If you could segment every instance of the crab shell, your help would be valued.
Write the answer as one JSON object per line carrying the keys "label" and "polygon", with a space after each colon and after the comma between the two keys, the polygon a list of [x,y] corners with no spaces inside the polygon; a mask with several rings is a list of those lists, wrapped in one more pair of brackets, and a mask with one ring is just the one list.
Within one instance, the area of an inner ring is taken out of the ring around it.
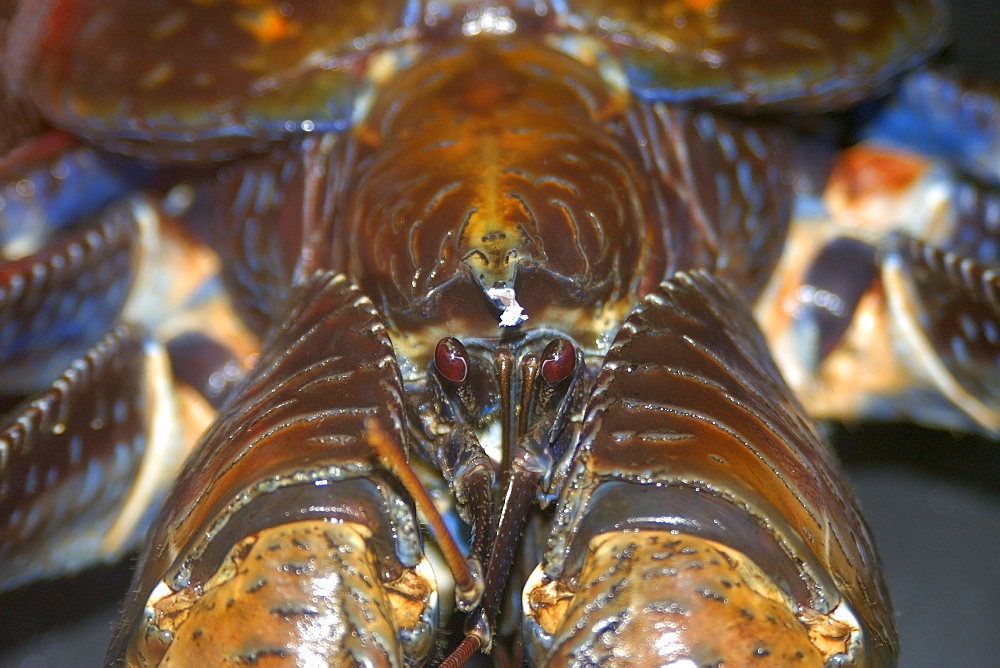
{"label": "crab shell", "polygon": [[[563,331],[593,356],[623,349],[629,330],[671,290],[706,292],[729,307],[739,325],[734,341],[755,329],[729,289],[695,272],[666,289],[655,286],[676,272],[706,268],[739,285],[750,299],[760,290],[781,247],[782,196],[760,185],[739,192],[759,217],[726,216],[727,200],[691,214],[683,197],[713,192],[700,173],[680,187],[648,186],[640,174],[650,169],[666,182],[676,165],[655,164],[635,136],[652,143],[686,134],[730,137],[698,164],[707,174],[734,150],[766,164],[771,142],[733,122],[645,101],[821,110],[850,103],[878,88],[940,40],[935,3],[894,4],[878,17],[847,1],[833,11],[797,14],[799,35],[758,57],[747,3],[672,3],[657,17],[645,3],[579,3],[579,7],[400,3],[392,8],[328,3],[285,3],[279,8],[191,4],[171,9],[51,1],[19,13],[11,30],[8,75],[14,88],[29,92],[50,120],[111,150],[164,161],[217,161],[261,151],[299,132],[308,133],[282,161],[281,149],[262,159],[259,174],[285,176],[303,189],[263,212],[281,219],[292,208],[307,212],[300,226],[278,236],[248,237],[234,214],[217,228],[244,251],[225,270],[241,311],[256,328],[293,321],[284,303],[322,269],[340,271],[372,301],[361,309],[391,333],[390,353],[421,375],[442,332],[475,338],[500,337],[499,325]],[[159,553],[146,557],[138,580],[146,593],[153,570],[186,587],[186,565],[177,561],[207,528],[231,521],[244,499],[263,493],[249,460],[238,463],[237,481],[215,473],[216,453],[203,444],[157,526],[178,532],[157,540]],[[649,485],[654,478],[643,462],[602,463],[603,451],[588,440],[578,454],[576,487],[589,493],[560,499],[553,544],[572,544],[596,488],[606,483]],[[836,542],[832,582],[817,563],[807,569],[817,591],[844,588],[862,598],[884,599],[867,538]],[[386,475],[368,451],[317,454],[335,482]],[[831,498],[850,498],[821,463],[824,491],[794,493],[776,523],[792,522],[804,497],[810,522],[824,517]],[[858,602],[876,657],[894,654],[890,619]],[[501,112],[527,119],[520,102],[537,105],[531,119],[586,146],[578,151],[564,139],[533,142],[528,124],[505,128]],[[550,156],[578,155],[593,182],[577,182],[553,168],[533,180],[530,167]],[[533,193],[522,184],[574,191],[578,208],[540,215],[552,196]],[[743,501],[756,495],[707,464],[702,483]],[[819,533],[818,526],[783,532],[776,552],[817,553],[800,535]],[[132,54],[176,53],[178,57],[150,62],[120,55],[149,28],[158,49],[133,49]],[[204,444],[227,438],[245,408],[235,399]],[[836,45],[852,36],[852,56],[832,63],[804,36]],[[412,543],[394,545],[393,577],[421,563]],[[718,48],[711,29],[729,22],[749,32],[729,50]],[[546,578],[559,578],[566,555],[555,549],[544,558]],[[796,454],[799,461],[826,461],[809,428],[795,428],[816,453]],[[682,209],[693,227],[660,229],[663,214]],[[431,152],[442,183],[425,186],[417,179]],[[801,418],[780,386],[768,389],[794,422]],[[274,264],[256,262],[250,252],[269,245],[278,249]],[[184,58],[191,30],[203,30],[197,57]],[[776,185],[782,178],[780,167],[760,168],[761,183]],[[834,526],[864,526],[850,505]],[[657,484],[685,489],[694,477],[667,476]],[[222,76],[204,65],[216,61],[240,63]],[[273,476],[283,478],[302,463],[274,463]],[[517,302],[529,316],[497,323]],[[419,202],[423,209],[391,208],[392,197]],[[342,196],[334,219],[321,192]],[[583,422],[597,430],[597,394]],[[778,376],[764,363],[749,385]],[[340,143],[311,138],[351,128]],[[752,10],[778,19],[779,8],[768,4]],[[378,388],[399,385],[390,367]],[[463,33],[489,33],[479,41],[455,41]],[[816,591],[782,603],[795,609]],[[248,380],[239,397],[245,401],[259,376]],[[764,359],[768,353],[757,341],[745,344]],[[397,528],[413,511],[394,510]],[[836,595],[827,594],[827,614],[837,608]],[[614,371],[612,355],[603,361],[602,374]],[[383,490],[388,506],[407,505]],[[398,433],[402,417],[385,422]],[[600,197],[601,186],[622,199]]]}

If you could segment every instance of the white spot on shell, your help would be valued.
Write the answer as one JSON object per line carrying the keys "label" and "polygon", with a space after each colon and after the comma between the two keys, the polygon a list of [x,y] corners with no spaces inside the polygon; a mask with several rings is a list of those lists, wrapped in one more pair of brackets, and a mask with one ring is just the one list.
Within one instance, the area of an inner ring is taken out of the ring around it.
{"label": "white spot on shell", "polygon": [[513,327],[527,320],[528,316],[524,313],[523,309],[517,301],[514,289],[507,287],[492,287],[487,290],[487,296],[502,309],[499,322],[500,327]]}

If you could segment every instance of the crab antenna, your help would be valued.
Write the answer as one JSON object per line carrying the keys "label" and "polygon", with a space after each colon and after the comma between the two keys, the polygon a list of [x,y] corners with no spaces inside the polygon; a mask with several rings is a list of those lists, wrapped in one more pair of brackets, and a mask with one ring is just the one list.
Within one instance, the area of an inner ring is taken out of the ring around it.
{"label": "crab antenna", "polygon": [[467,662],[478,651],[481,646],[481,639],[475,635],[467,635],[455,650],[440,664],[439,668],[459,668]]}

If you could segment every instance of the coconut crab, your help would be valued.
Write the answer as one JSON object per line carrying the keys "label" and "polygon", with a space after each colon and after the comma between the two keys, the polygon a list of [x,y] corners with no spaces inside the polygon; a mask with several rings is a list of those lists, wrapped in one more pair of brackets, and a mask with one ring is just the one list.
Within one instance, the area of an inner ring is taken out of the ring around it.
{"label": "coconut crab", "polygon": [[[508,317],[515,319],[518,317],[516,312],[513,307],[517,302],[512,299],[513,296],[505,293],[495,293],[491,294],[489,290],[498,288],[498,282],[503,289],[509,289],[509,286],[503,286],[504,278],[510,278],[501,276],[499,281],[495,280],[491,280],[489,285],[484,285],[484,292],[490,297],[500,302],[503,308],[499,310],[505,314],[510,314]],[[447,361],[449,356],[453,358],[464,359],[464,353],[455,352],[459,350],[450,342],[446,344],[442,359],[445,361],[436,360],[436,366],[437,370],[445,375],[445,381],[459,382],[461,381],[455,379],[465,374],[463,373],[454,373],[454,378],[448,376],[446,371],[442,371],[442,369],[448,369],[449,361]],[[217,150],[225,153],[226,151],[233,150],[226,146],[228,140],[224,137],[219,143]],[[538,351],[543,359],[545,359],[546,350],[548,349],[548,343],[552,343],[556,341],[554,338],[548,342],[544,348],[540,347]],[[721,301],[718,303],[727,303],[735,309],[738,308],[730,301],[727,301],[724,294],[716,295]],[[418,345],[417,348],[426,351],[434,348],[425,341],[422,345]],[[558,363],[557,366],[559,366],[565,358],[560,356],[557,350],[553,359]],[[360,255],[362,255],[368,249],[364,248],[358,248],[354,251]],[[124,138],[124,142],[134,141],[136,137],[128,137]],[[209,137],[206,141],[206,145],[212,145],[214,139]],[[535,306],[532,306],[529,310],[529,312],[537,312]],[[463,304],[468,304],[473,302],[462,301]],[[97,133],[104,135],[104,131],[101,130]],[[527,412],[526,408],[522,409],[522,413]],[[520,431],[525,432],[526,428],[521,428]],[[677,127],[684,125],[679,123]],[[484,258],[487,254],[483,252]],[[522,300],[526,300],[525,299],[522,295]],[[171,149],[163,149],[167,151]],[[486,561],[493,561],[491,560],[483,560]],[[734,310],[733,313],[738,312]],[[503,18],[501,15],[499,18]],[[119,148],[123,148],[120,145]],[[506,302],[504,299],[506,296]]]}

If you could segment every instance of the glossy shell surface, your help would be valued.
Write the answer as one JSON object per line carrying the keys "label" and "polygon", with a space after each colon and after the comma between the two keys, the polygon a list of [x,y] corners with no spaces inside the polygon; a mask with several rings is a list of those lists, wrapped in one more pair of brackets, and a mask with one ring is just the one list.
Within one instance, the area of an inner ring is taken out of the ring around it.
{"label": "glossy shell surface", "polygon": [[[315,114],[314,99],[307,99],[300,103],[294,100],[283,99],[278,103],[277,112],[263,104],[258,116],[249,121],[245,118],[235,120],[224,111],[214,110],[212,115],[225,119],[226,127],[238,128],[243,127],[260,128],[259,132],[244,133],[240,131],[233,133],[204,121],[197,114],[215,103],[210,100],[199,100],[189,108],[183,105],[197,99],[194,95],[185,93],[181,94],[174,93],[165,97],[168,110],[163,116],[163,123],[160,119],[161,114],[144,109],[140,111],[125,109],[124,116],[110,116],[100,101],[88,99],[84,92],[59,93],[64,97],[58,102],[41,102],[53,118],[66,124],[73,130],[105,142],[111,147],[140,155],[183,160],[203,158],[204,154],[194,155],[184,147],[188,141],[194,139],[213,159],[230,156],[240,152],[261,148],[261,141],[271,141],[274,137],[288,132],[288,118],[303,117],[295,122],[302,123],[306,115],[311,123]],[[739,79],[751,82],[745,87],[749,93],[744,103],[752,106],[774,102],[796,106],[814,106],[839,105],[852,101],[852,93],[838,93],[838,85],[832,86],[828,98],[810,95],[798,101],[794,96],[783,94],[780,84],[773,96],[759,94],[747,72],[740,72]],[[396,38],[403,39],[397,31],[386,33],[384,24],[380,22],[385,15],[375,13],[370,17],[372,39],[353,40],[352,45],[360,50],[367,48],[377,49]],[[308,91],[313,84],[321,90],[338,91],[353,91],[352,86],[363,86],[371,83],[360,84],[355,81],[347,84],[335,79],[332,83],[326,77],[325,71],[333,71],[340,77],[344,71],[351,72],[350,67],[346,66],[342,69],[332,65],[316,75],[319,79],[308,86],[303,86],[297,90]],[[251,23],[256,29],[250,31],[257,37],[259,46],[280,35],[281,20],[277,21],[278,32],[274,34],[263,20],[267,17],[259,12]],[[332,129],[341,130],[350,119],[350,115],[346,110],[347,105],[337,103],[337,94],[330,97],[333,102],[329,116]],[[647,73],[654,70],[639,57],[632,59],[626,58],[626,70],[631,69],[632,81],[642,92],[651,89],[636,83],[642,77],[634,72]],[[720,89],[724,91],[732,88],[731,81],[713,88],[709,86],[701,99],[720,104],[732,104],[732,100],[719,93]],[[144,75],[154,76],[152,80],[146,80],[156,90],[156,77],[162,77],[166,82],[171,79],[169,70],[176,66],[171,63],[157,74],[156,68],[142,71]],[[892,61],[898,63],[900,68],[905,68],[916,55],[902,53],[893,55]],[[48,78],[59,81],[74,78],[66,73],[55,74],[50,72],[38,75],[41,80]],[[428,350],[428,341],[421,342],[419,334],[414,334],[418,340],[412,347],[418,359],[420,350]],[[270,64],[282,62],[282,57],[296,58],[295,54],[288,56],[277,53],[267,55],[266,62]],[[27,74],[15,71],[11,76],[16,83],[20,79],[33,79],[37,73]],[[680,76],[677,81],[671,81],[669,89],[684,91],[684,77]],[[620,40],[625,43],[631,40],[649,39],[640,34],[622,33],[628,35]],[[436,312],[435,317],[437,322],[446,322],[455,317]],[[651,76],[659,82],[669,78],[669,73],[656,72]],[[324,43],[338,43],[326,34],[315,37]],[[21,47],[23,51],[35,43],[35,37],[24,37],[27,46]],[[228,101],[238,97],[238,92],[231,91],[222,96]],[[396,310],[390,305],[383,313],[405,313],[407,309]],[[167,33],[176,28],[166,21],[162,29]],[[559,323],[559,317],[547,315],[544,319],[549,322]],[[244,108],[250,109],[253,114],[258,114],[252,105],[241,105],[241,113]],[[72,23],[74,14],[68,9],[65,19]],[[530,305],[529,313],[538,313],[540,306]],[[686,101],[698,100],[699,93],[682,99]],[[69,115],[60,119],[60,109],[69,110]],[[850,68],[844,72],[844,80],[850,82]],[[875,71],[871,76],[877,81],[884,76]],[[154,107],[159,103],[152,96],[141,100],[150,100]],[[632,17],[618,17],[626,26]],[[420,59],[420,54],[412,56],[404,53],[401,57]],[[368,251],[368,246],[359,247],[358,255]],[[674,266],[683,265],[684,261],[667,261]],[[353,271],[349,274],[356,279],[363,275]],[[180,107],[172,106],[177,99],[184,103]],[[639,272],[645,271],[643,263],[638,262]],[[399,316],[395,324],[406,321],[404,317]],[[740,272],[745,266],[736,264],[735,269]],[[477,99],[471,101],[481,105],[485,100]],[[296,109],[308,109],[308,113],[298,113]],[[185,78],[181,80],[197,81],[198,77]],[[45,93],[40,93],[40,99],[49,99]],[[640,283],[626,281],[633,288]],[[114,114],[120,114],[123,108],[117,107]],[[370,118],[380,118],[376,110]],[[350,98],[353,92],[344,92],[345,97]],[[577,339],[584,338],[578,332],[574,332]],[[401,14],[405,19],[409,16],[401,9]],[[488,84],[478,90],[490,90]],[[404,99],[404,94],[400,95],[391,99]],[[209,89],[213,87],[205,83],[202,88]],[[144,126],[139,132],[133,129],[138,126]],[[238,88],[241,84],[236,80],[232,81]],[[125,80],[138,80],[134,75]],[[177,119],[181,119],[178,126],[173,126]],[[335,260],[336,266],[348,266],[340,263]],[[111,29],[121,27],[115,22]],[[259,97],[266,102],[267,94]],[[115,118],[110,122],[99,119]],[[781,72],[777,65],[773,72]],[[352,192],[357,192],[357,188],[348,188]],[[725,265],[717,267],[725,272]],[[388,303],[383,296],[383,306]],[[335,59],[343,56],[328,56]],[[844,90],[850,90],[847,83]],[[641,288],[642,293],[649,288]],[[118,128],[131,128],[123,131]],[[328,66],[331,61],[324,60]],[[261,81],[268,77],[262,75]],[[779,83],[783,79],[778,75]],[[367,268],[373,265],[363,264]],[[424,290],[417,290],[421,295]],[[477,332],[473,326],[472,333]],[[817,103],[810,100],[821,100]],[[23,56],[29,60],[31,56]],[[311,74],[304,75],[308,79]],[[699,263],[692,262],[696,267]],[[519,252],[525,251],[520,247]],[[136,120],[122,120],[131,118]],[[376,286],[379,281],[375,279]]]}

